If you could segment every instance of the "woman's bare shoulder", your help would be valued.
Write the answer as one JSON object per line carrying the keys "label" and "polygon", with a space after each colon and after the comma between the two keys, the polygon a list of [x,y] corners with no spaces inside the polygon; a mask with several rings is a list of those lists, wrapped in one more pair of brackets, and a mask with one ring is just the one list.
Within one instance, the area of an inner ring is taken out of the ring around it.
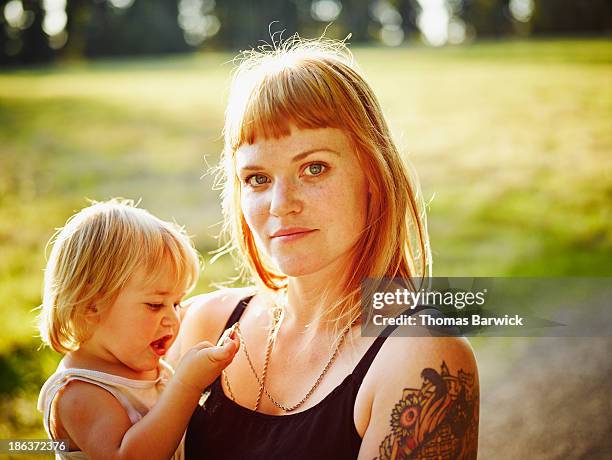
{"label": "woman's bare shoulder", "polygon": [[177,340],[172,350],[175,358],[177,353],[181,355],[194,345],[202,341],[216,342],[232,312],[240,300],[255,293],[256,289],[252,287],[244,288],[228,288],[215,291],[205,294],[201,294],[190,298],[184,302],[185,311]]}
{"label": "woman's bare shoulder", "polygon": [[461,361],[467,364],[474,364],[474,356],[472,348],[468,340],[463,337],[404,337],[397,335],[392,335],[385,343],[382,350],[382,357],[409,360],[409,362],[416,363],[438,358],[444,358]]}
{"label": "woman's bare shoulder", "polygon": [[456,377],[460,370],[475,377],[477,384],[477,366],[472,348],[468,340],[462,337],[409,337],[391,336],[387,340],[376,357],[370,369],[370,380],[376,383],[375,388],[379,391],[388,391],[393,387],[399,388],[411,383],[417,387],[422,386],[424,376],[432,373],[428,370],[433,370],[439,374],[449,372]]}
{"label": "woman's bare shoulder", "polygon": [[226,321],[229,315],[240,300],[255,293],[256,289],[253,287],[245,287],[243,288],[226,288],[204,294],[197,295],[188,299],[185,303],[186,312],[185,317],[186,320],[211,322],[220,321]]}
{"label": "woman's bare shoulder", "polygon": [[[471,346],[465,338],[455,337],[403,337],[391,336],[384,344],[370,368],[367,384],[371,403],[369,421],[366,426],[359,458],[371,458],[379,452],[392,450],[397,443],[401,444],[400,435],[411,438],[410,451],[431,448],[451,451],[445,441],[436,438],[436,433],[440,433],[449,426],[460,427],[463,435],[453,441],[462,453],[461,458],[475,458],[478,428],[479,388],[477,366]],[[427,427],[416,420],[429,420]],[[453,454],[447,458],[458,458]]]}

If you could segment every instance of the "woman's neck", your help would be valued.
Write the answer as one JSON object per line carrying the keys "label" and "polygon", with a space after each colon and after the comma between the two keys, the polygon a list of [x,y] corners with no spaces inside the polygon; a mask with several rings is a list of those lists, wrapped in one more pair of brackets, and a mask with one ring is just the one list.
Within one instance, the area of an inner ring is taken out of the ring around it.
{"label": "woman's neck", "polygon": [[283,322],[285,327],[297,330],[308,330],[314,332],[327,328],[327,319],[326,314],[331,306],[342,298],[346,281],[347,270],[341,270],[351,265],[339,260],[316,273],[303,276],[290,278],[288,283],[286,312]]}

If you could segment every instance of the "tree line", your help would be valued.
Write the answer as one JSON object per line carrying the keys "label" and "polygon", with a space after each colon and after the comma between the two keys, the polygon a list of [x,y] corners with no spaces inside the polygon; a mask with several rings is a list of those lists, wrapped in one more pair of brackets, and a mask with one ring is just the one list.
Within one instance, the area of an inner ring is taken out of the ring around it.
{"label": "tree line", "polygon": [[[350,43],[374,43],[382,40],[386,44],[398,45],[418,39],[422,34],[420,18],[429,0],[246,0],[92,0],[0,0],[0,65],[18,65],[50,62],[57,59],[132,55],[150,55],[185,52],[201,49],[242,49],[278,39],[281,30],[283,38],[299,32],[302,36],[319,36],[325,29],[327,37],[342,38],[351,33]],[[450,21],[460,24],[467,38],[541,35],[548,34],[607,33],[612,29],[612,2],[608,0],[445,0],[444,7]]]}

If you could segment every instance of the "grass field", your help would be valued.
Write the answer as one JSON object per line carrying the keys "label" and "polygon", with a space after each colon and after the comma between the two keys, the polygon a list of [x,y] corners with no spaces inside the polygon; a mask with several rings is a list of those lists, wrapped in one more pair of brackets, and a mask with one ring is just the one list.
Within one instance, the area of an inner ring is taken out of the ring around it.
{"label": "grass field", "polygon": [[[419,173],[425,199],[429,202],[429,220],[436,276],[533,275],[612,275],[612,42],[594,39],[521,42],[492,42],[457,48],[354,49],[355,55],[383,105],[397,141]],[[186,226],[204,255],[216,248],[220,217],[218,192],[211,190],[213,177],[205,174],[208,164],[215,165],[222,144],[220,133],[231,65],[231,55],[207,54],[186,57],[72,64],[50,68],[0,72],[0,313],[4,323],[0,341],[0,438],[43,435],[34,399],[45,376],[52,371],[59,357],[49,352],[36,351],[33,308],[39,305],[45,242],[85,200],[122,196],[141,200],[141,205],[165,219],[175,219]],[[196,292],[203,292],[234,274],[230,261],[223,259],[207,267]]]}

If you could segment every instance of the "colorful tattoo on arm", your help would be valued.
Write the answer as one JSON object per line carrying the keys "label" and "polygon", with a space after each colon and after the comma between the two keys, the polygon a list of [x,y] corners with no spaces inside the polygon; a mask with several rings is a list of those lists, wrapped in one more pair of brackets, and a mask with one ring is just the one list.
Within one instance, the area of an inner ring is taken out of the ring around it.
{"label": "colorful tattoo on arm", "polygon": [[423,381],[420,389],[405,388],[401,399],[392,410],[390,422],[391,432],[379,446],[379,460],[398,460],[402,459],[419,460],[472,460],[477,458],[479,394],[474,384],[474,375],[459,370],[457,376],[451,375],[446,364],[442,362],[440,372],[430,368],[425,369],[420,373]]}

